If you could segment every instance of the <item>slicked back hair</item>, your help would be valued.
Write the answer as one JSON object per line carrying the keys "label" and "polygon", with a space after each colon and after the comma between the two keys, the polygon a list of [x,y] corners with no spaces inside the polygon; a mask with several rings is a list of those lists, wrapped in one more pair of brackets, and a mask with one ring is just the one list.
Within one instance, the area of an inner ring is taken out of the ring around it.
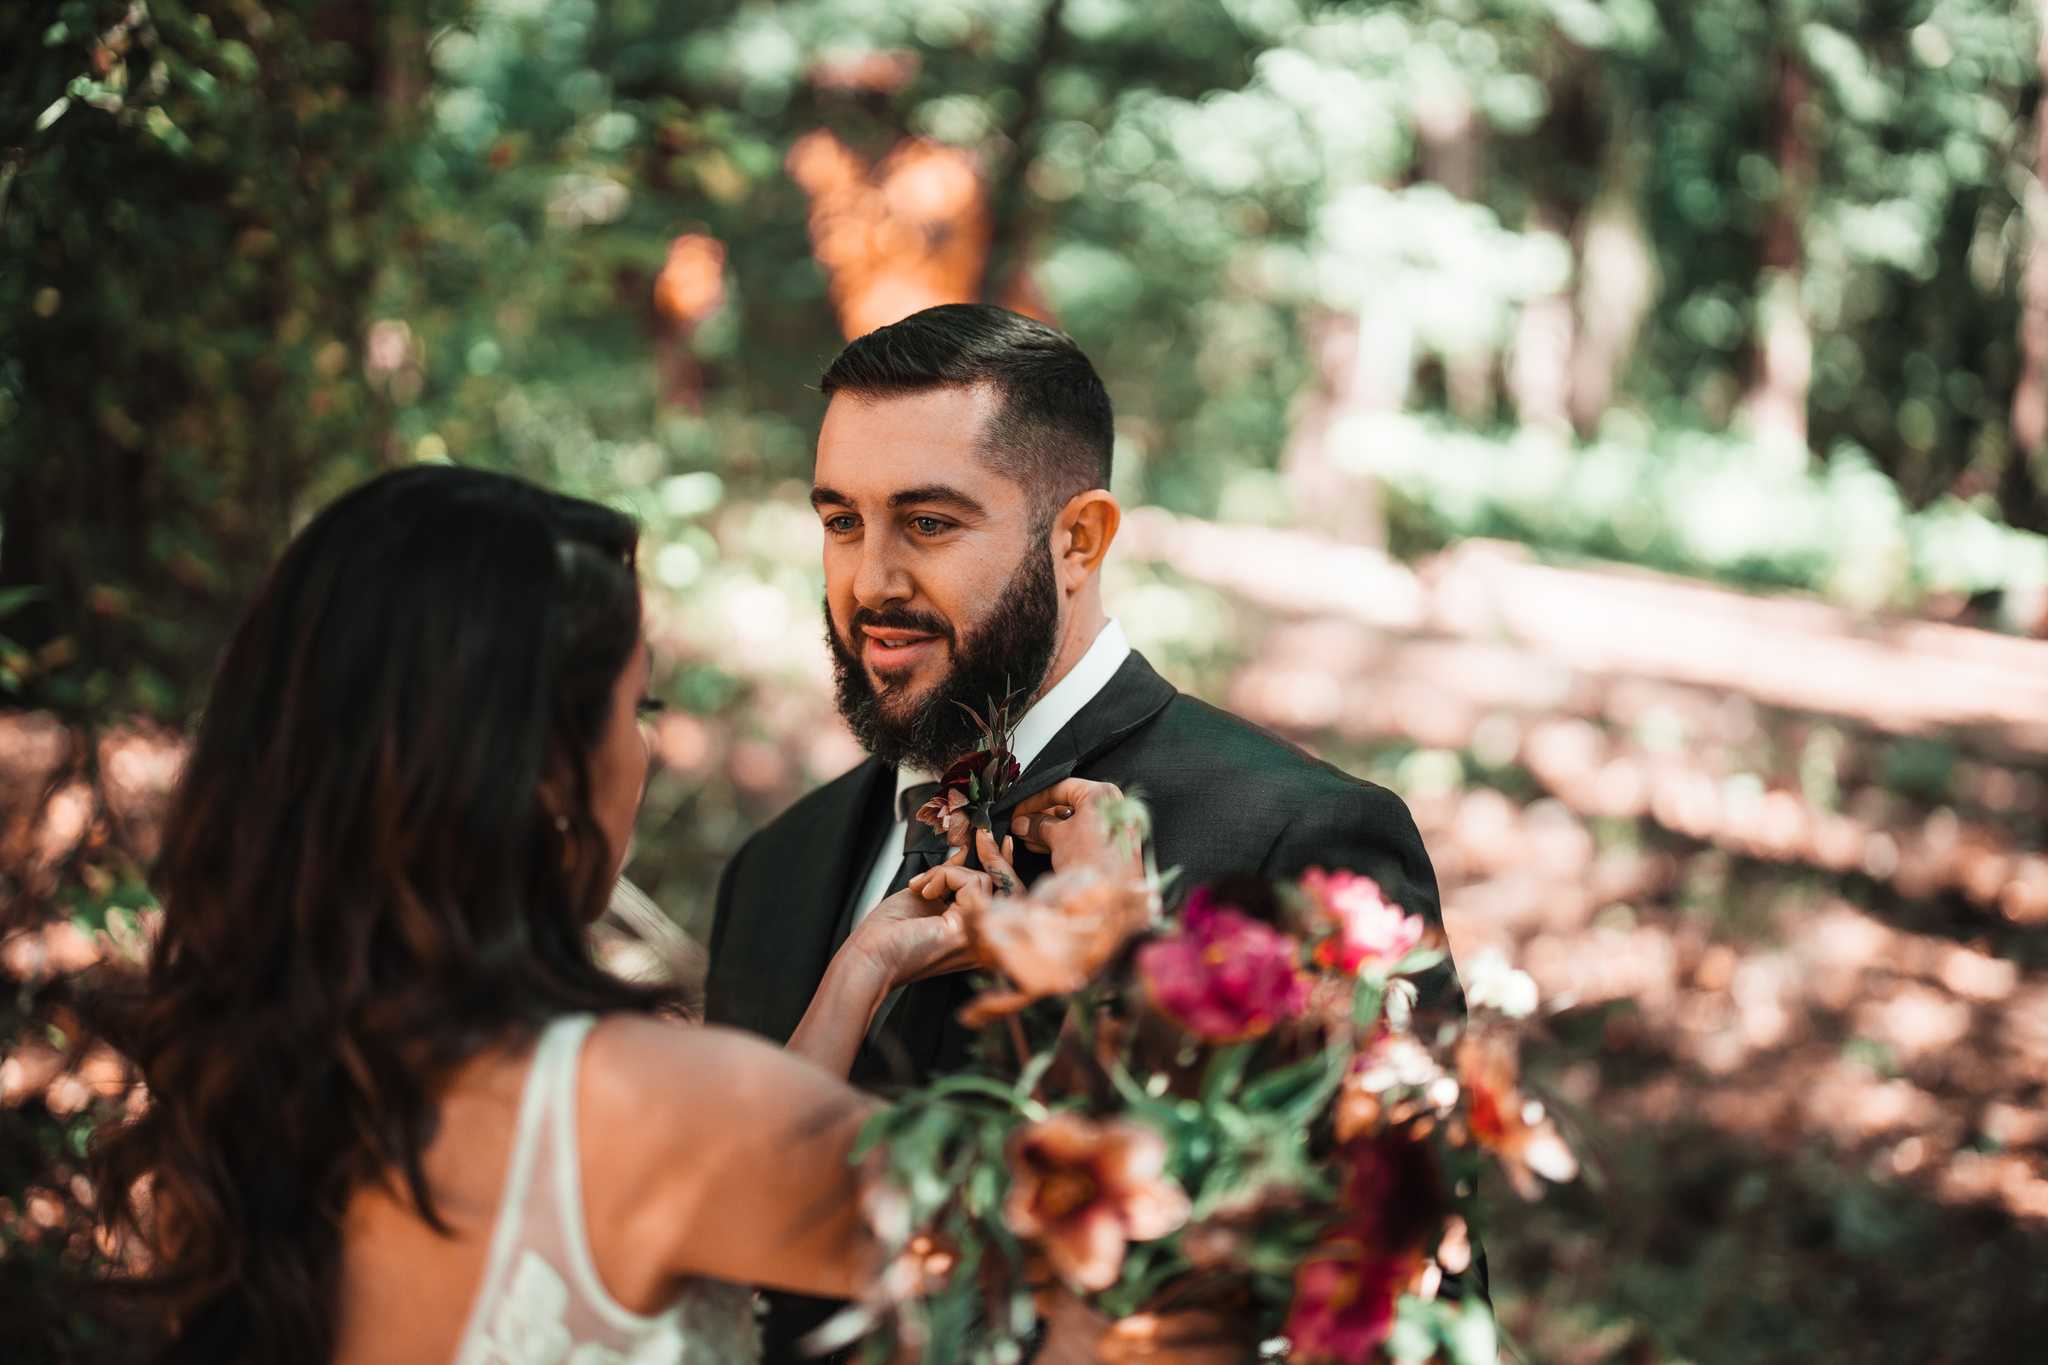
{"label": "slicked back hair", "polygon": [[819,385],[828,398],[843,391],[864,398],[921,393],[940,388],[990,385],[999,402],[982,435],[983,455],[1027,492],[1038,523],[1046,526],[1069,499],[1086,490],[1108,487],[1112,468],[1113,420],[1110,398],[1089,359],[1069,336],[1045,324],[993,305],[957,302],[928,308],[852,341],[824,372]]}

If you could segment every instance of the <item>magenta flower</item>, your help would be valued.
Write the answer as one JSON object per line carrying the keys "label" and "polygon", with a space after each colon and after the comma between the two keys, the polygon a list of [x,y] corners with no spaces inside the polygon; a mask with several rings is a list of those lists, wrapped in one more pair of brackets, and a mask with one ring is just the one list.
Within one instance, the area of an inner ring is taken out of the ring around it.
{"label": "magenta flower", "polygon": [[1143,946],[1137,956],[1138,970],[1152,1004],[1191,1033],[1216,1044],[1260,1037],[1277,1024],[1300,1014],[1307,1002],[1308,984],[1297,967],[1299,947],[1294,939],[1231,908],[1214,906],[1205,891],[1197,891],[1190,899],[1178,933]]}
{"label": "magenta flower", "polygon": [[1421,1268],[1421,1259],[1411,1248],[1390,1252],[1372,1250],[1356,1236],[1339,1236],[1317,1248],[1299,1267],[1287,1327],[1291,1360],[1326,1365],[1346,1365],[1369,1361],[1391,1332],[1398,1300]]}
{"label": "magenta flower", "polygon": [[1302,876],[1301,887],[1312,899],[1333,931],[1316,945],[1314,956],[1318,965],[1354,976],[1366,971],[1387,972],[1419,945],[1427,927],[1421,916],[1410,915],[1386,898],[1378,883],[1370,878],[1346,871],[1328,872],[1312,867]]}

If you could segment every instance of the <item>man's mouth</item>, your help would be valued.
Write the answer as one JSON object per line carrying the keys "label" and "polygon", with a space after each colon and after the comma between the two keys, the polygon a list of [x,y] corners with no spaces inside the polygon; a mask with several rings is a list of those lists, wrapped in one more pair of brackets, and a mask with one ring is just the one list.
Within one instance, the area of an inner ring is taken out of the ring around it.
{"label": "man's mouth", "polygon": [[921,662],[932,650],[944,644],[940,636],[907,630],[867,627],[862,629],[864,660],[869,667],[878,671],[901,669]]}

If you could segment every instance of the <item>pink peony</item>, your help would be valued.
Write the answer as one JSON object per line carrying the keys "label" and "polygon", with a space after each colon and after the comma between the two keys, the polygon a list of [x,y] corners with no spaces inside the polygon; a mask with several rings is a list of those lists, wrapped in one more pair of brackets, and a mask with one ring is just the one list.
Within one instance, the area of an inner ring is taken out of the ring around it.
{"label": "pink peony", "polygon": [[1306,1259],[1297,1271],[1294,1298],[1286,1329],[1292,1361],[1339,1365],[1370,1361],[1392,1330],[1398,1299],[1413,1280],[1422,1263],[1414,1251],[1374,1252],[1356,1236],[1341,1236],[1323,1244]]}
{"label": "pink peony", "polygon": [[1315,959],[1318,965],[1354,976],[1366,971],[1387,972],[1419,945],[1427,928],[1422,917],[1408,914],[1386,898],[1376,880],[1345,871],[1329,872],[1313,867],[1302,876],[1301,885],[1334,930],[1315,947]]}
{"label": "pink peony", "polygon": [[1308,999],[1308,984],[1297,968],[1298,944],[1294,939],[1231,908],[1213,906],[1206,892],[1198,891],[1190,898],[1179,933],[1145,945],[1138,953],[1137,966],[1152,1004],[1187,1030],[1211,1042],[1234,1042],[1262,1036],[1276,1024],[1300,1015]]}

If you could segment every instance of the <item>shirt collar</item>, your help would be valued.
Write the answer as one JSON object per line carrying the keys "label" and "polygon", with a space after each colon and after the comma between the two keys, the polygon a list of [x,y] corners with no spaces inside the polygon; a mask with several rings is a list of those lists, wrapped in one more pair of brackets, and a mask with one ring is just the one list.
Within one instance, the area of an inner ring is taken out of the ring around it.
{"label": "shirt collar", "polygon": [[[1019,719],[1014,730],[1012,751],[1021,769],[1028,769],[1053,738],[1110,682],[1132,651],[1119,622],[1111,617],[1075,666]],[[904,798],[911,788],[934,781],[936,775],[900,766],[896,773],[894,808],[899,819],[907,819],[912,812],[904,810]]]}

